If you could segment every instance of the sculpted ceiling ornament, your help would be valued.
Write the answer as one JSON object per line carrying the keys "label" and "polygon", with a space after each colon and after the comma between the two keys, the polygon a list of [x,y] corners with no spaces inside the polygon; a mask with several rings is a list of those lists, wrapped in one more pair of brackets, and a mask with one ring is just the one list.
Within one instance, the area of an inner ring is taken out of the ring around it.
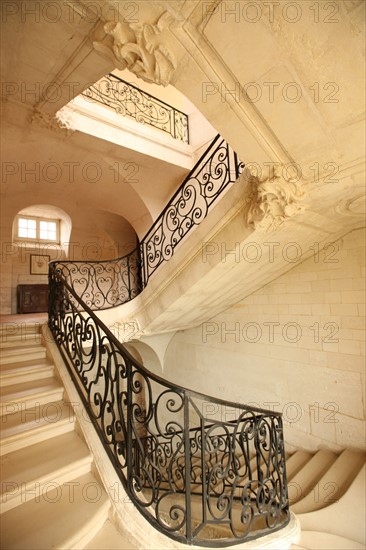
{"label": "sculpted ceiling ornament", "polygon": [[42,111],[38,108],[35,108],[32,115],[31,122],[40,126],[59,133],[63,133],[65,135],[71,135],[75,130],[72,125],[71,120],[71,114],[69,110],[65,107],[58,111],[55,115],[51,115]]}
{"label": "sculpted ceiling ornament", "polygon": [[248,227],[265,229],[268,232],[276,229],[287,219],[304,210],[301,201],[304,195],[301,184],[296,181],[289,181],[284,179],[277,169],[271,179],[260,180],[252,175],[249,178],[250,191],[247,200],[249,206],[245,215],[245,220]]}
{"label": "sculpted ceiling ornament", "polygon": [[122,70],[126,68],[145,81],[166,86],[170,83],[174,71],[176,66],[172,56],[162,43],[163,30],[167,28],[173,17],[166,12],[158,19],[157,24],[128,24],[122,21],[117,22],[110,21],[104,24],[104,31],[108,38],[104,41],[94,41],[94,46],[97,51],[109,57],[114,63],[116,67]]}

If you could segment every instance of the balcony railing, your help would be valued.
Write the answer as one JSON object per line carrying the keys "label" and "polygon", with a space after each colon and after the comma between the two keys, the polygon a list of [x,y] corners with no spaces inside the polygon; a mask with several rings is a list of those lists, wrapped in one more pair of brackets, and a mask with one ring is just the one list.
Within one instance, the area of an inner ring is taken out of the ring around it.
{"label": "balcony railing", "polygon": [[120,305],[136,297],[146,286],[150,278],[160,265],[172,257],[176,248],[186,235],[203,221],[217,199],[229,185],[237,180],[244,168],[244,164],[239,160],[236,154],[221,136],[217,135],[203,155],[188,175],[136,249],[126,256],[108,261],[85,262],[81,261],[65,261],[54,263],[53,266],[91,309],[101,310]]}
{"label": "balcony railing", "polygon": [[[179,542],[212,547],[225,546],[248,541],[274,532],[288,524],[289,516],[282,420],[281,414],[209,397],[176,385],[152,374],[135,360],[68,283],[52,264],[49,275],[50,300],[49,305],[49,326],[95,428],[131,500],[141,513],[156,529]],[[224,417],[226,410],[230,410],[230,420]],[[233,421],[233,409],[236,413]]]}
{"label": "balcony railing", "polygon": [[148,125],[167,133],[173,138],[189,145],[189,132],[188,115],[120,78],[112,74],[109,74],[96,83],[91,86],[82,93],[85,98],[99,103],[113,110],[119,115],[133,118],[136,122]]}

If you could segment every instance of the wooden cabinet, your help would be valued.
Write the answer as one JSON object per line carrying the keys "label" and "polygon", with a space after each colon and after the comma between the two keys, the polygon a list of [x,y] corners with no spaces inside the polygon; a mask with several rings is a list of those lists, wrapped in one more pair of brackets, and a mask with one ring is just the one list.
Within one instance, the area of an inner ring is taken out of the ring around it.
{"label": "wooden cabinet", "polygon": [[48,312],[48,284],[23,284],[17,286],[17,313],[27,313]]}

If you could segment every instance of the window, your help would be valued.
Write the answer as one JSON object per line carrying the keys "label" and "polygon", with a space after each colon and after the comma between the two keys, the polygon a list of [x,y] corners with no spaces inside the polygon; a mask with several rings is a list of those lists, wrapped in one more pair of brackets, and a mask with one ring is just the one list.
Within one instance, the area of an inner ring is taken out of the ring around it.
{"label": "window", "polygon": [[25,239],[31,241],[44,241],[58,243],[59,241],[59,220],[36,217],[25,216],[19,215],[17,219],[17,224],[16,239]]}

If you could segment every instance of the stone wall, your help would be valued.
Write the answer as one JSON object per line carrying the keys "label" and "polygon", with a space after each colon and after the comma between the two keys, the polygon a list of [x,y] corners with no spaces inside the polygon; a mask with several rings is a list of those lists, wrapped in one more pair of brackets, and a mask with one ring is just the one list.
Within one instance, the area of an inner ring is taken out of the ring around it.
{"label": "stone wall", "polygon": [[247,403],[283,412],[287,445],[299,446],[314,449],[324,446],[336,449],[347,447],[362,448],[365,444],[365,330],[365,257],[364,253],[365,235],[363,230],[355,230],[319,252],[315,243],[313,256],[212,319],[193,329],[178,332],[172,339],[165,356],[164,375],[173,381],[193,389],[232,401]]}

